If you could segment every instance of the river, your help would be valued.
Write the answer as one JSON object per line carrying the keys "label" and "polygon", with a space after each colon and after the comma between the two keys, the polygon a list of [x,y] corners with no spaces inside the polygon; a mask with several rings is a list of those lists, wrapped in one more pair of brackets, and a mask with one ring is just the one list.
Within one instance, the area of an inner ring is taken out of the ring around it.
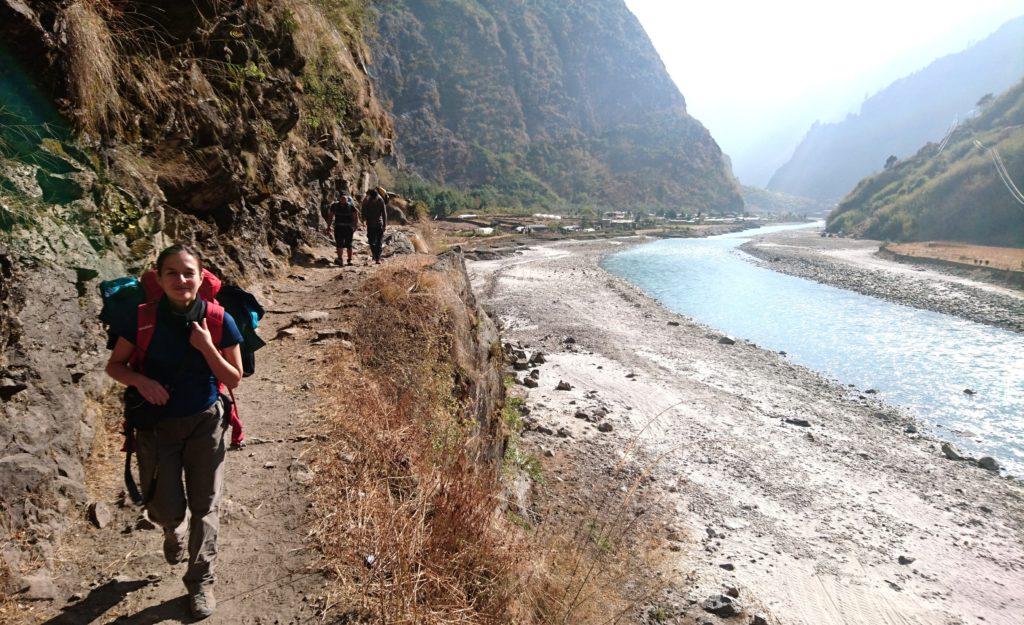
{"label": "river", "polygon": [[784,230],[813,227],[818,223],[767,227],[704,239],[669,239],[639,246],[605,258],[603,268],[632,282],[674,312],[680,313],[734,337],[746,339],[772,350],[785,351],[789,360],[861,389],[876,389],[881,400],[910,410],[940,438],[951,440],[973,456],[993,455],[1010,474],[1024,477],[1024,335],[929,311],[920,310],[772,271],[757,265],[737,247],[755,236]]}

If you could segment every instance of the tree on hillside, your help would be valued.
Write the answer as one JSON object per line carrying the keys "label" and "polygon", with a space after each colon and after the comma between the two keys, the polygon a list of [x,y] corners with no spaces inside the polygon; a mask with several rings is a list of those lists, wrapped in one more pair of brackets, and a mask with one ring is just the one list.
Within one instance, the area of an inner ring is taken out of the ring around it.
{"label": "tree on hillside", "polygon": [[587,227],[591,227],[599,221],[597,212],[592,206],[585,206],[580,209],[578,214],[580,221],[580,226],[585,228]]}
{"label": "tree on hillside", "polygon": [[885,170],[891,169],[896,163],[899,159],[894,155],[890,155],[886,160],[884,166]]}
{"label": "tree on hillside", "polygon": [[994,95],[991,93],[987,93],[979,99],[976,105],[979,109],[985,107],[989,104],[994,100]]}

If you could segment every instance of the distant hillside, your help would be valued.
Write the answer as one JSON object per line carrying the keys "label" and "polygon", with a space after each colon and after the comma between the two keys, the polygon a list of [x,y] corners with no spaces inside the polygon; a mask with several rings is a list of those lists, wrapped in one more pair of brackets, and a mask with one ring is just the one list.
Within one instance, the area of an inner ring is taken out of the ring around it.
{"label": "distant hillside", "polygon": [[622,0],[508,2],[503,0],[454,0],[444,1],[380,0],[374,4],[378,13],[374,74],[380,90],[391,103],[398,135],[396,147],[399,165],[431,181],[474,191],[483,203],[570,209],[575,206],[641,207],[730,211],[742,210],[742,199],[718,145],[702,125],[687,114],[685,100],[669,76],[645,32]]}
{"label": "distant hillside", "polygon": [[962,52],[941,58],[922,70],[896,82],[864,102],[859,115],[852,115],[840,123],[815,124],[795,151],[790,161],[776,172],[767,188],[802,196],[836,200],[848,193],[861,178],[881,170],[888,156],[906,157],[928,141],[940,141],[957,117],[962,121],[986,93],[998,94],[1009,88],[1024,75],[1024,15],[1007,23],[987,38]]}
{"label": "distant hillside", "polygon": [[746,212],[765,214],[821,215],[828,211],[832,206],[825,201],[795,196],[780,192],[767,190],[751,186],[743,185],[741,190]]}
{"label": "distant hillside", "polygon": [[1018,203],[999,174],[991,152],[978,147],[976,141],[997,152],[1009,179],[1024,191],[1024,80],[988,105],[979,116],[956,129],[941,153],[937,144],[929,143],[910,159],[898,162],[889,169],[862,181],[828,218],[828,230],[872,238],[895,240],[949,240],[994,245],[1024,247],[1024,204]]}

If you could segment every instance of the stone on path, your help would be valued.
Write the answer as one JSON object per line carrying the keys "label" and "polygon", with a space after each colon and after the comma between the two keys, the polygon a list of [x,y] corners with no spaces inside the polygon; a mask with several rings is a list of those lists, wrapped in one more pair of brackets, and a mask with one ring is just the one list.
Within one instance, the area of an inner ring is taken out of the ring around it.
{"label": "stone on path", "polygon": [[21,577],[18,598],[25,600],[36,601],[51,601],[57,598],[57,588],[51,573],[47,569],[42,569],[32,574]]}
{"label": "stone on path", "polygon": [[788,424],[801,427],[810,427],[811,425],[809,421],[805,419],[801,418],[785,418],[784,421]]}
{"label": "stone on path", "polygon": [[106,527],[112,520],[112,513],[109,507],[103,502],[94,502],[88,506],[88,514],[90,522],[97,528],[102,529]]}
{"label": "stone on path", "polygon": [[728,336],[722,336],[718,339],[718,343],[724,345],[733,345],[737,342],[734,339]]}
{"label": "stone on path", "polygon": [[296,328],[292,327],[288,327],[280,330],[276,333],[275,339],[280,339],[286,337],[295,337],[299,332]]}
{"label": "stone on path", "polygon": [[312,323],[329,319],[329,315],[326,311],[314,310],[297,314],[293,319],[294,324]]}
{"label": "stone on path", "polygon": [[613,425],[608,422],[602,422],[597,427],[597,431],[605,433],[613,431]]}
{"label": "stone on path", "polygon": [[556,386],[554,390],[564,391],[568,391],[572,390],[572,385],[567,382],[560,380]]}

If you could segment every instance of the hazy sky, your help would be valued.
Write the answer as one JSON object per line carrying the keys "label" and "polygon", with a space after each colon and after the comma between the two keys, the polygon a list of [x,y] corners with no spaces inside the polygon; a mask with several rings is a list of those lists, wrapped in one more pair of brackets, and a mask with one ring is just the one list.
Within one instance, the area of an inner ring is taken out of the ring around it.
{"label": "hazy sky", "polygon": [[866,0],[837,2],[833,0],[723,0],[700,2],[677,0],[626,0],[653,40],[666,65],[687,100],[689,111],[706,125],[728,154],[736,159],[753,158],[772,134],[796,137],[790,150],[816,118],[830,122],[858,109],[863,97],[949,53],[958,51],[983,38],[1007,20],[1024,13],[1024,0]]}

